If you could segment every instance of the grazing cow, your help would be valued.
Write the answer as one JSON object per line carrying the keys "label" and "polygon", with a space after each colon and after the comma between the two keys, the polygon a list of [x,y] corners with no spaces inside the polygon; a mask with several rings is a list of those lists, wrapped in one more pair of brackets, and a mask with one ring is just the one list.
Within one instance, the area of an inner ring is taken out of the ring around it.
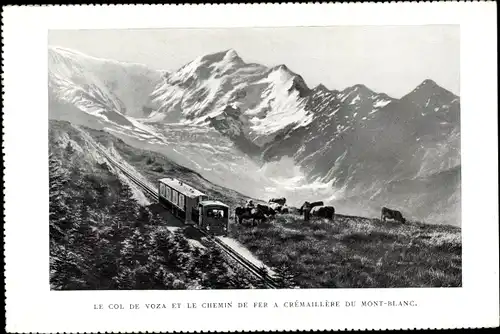
{"label": "grazing cow", "polygon": [[324,202],[322,201],[315,201],[317,202],[312,202],[311,204],[311,208],[313,208],[317,206],[323,206],[324,204]]}
{"label": "grazing cow", "polygon": [[281,213],[284,214],[288,214],[290,212],[288,207],[286,205],[282,207],[281,208]]}
{"label": "grazing cow", "polygon": [[385,207],[383,207],[382,210],[381,217],[381,221],[385,222],[387,218],[388,219],[398,221],[404,224],[405,222],[406,224],[406,219],[402,216],[401,212],[396,210],[392,210]]}
{"label": "grazing cow", "polygon": [[276,211],[271,207],[266,205],[258,204],[257,205],[257,210],[261,212],[265,215],[274,217],[276,213]]}
{"label": "grazing cow", "polygon": [[311,202],[306,201],[301,207],[299,210],[299,212],[301,215],[304,211],[304,207],[307,206],[311,209],[317,206],[322,206],[324,205],[323,201],[318,201],[310,203]]}
{"label": "grazing cow", "polygon": [[256,208],[236,207],[235,210],[235,215],[238,219],[238,223],[242,224],[243,220],[246,219],[252,219],[252,224],[255,225],[256,220],[260,222],[261,224],[266,218],[266,217],[262,211]]}
{"label": "grazing cow", "polygon": [[317,217],[326,218],[332,220],[334,219],[335,211],[334,207],[332,206],[315,206],[311,211],[312,215]]}
{"label": "grazing cow", "polygon": [[273,198],[269,200],[269,203],[276,203],[282,205],[280,206],[284,206],[286,203],[286,198]]}
{"label": "grazing cow", "polygon": [[267,219],[267,218],[264,213],[264,212],[256,208],[251,210],[251,215],[253,219],[253,223],[255,226],[255,222],[256,220],[260,222],[258,223],[261,223]]}
{"label": "grazing cow", "polygon": [[250,218],[251,213],[251,209],[250,209],[246,207],[236,207],[235,210],[235,215],[239,223],[241,224],[243,219],[246,218]]}
{"label": "grazing cow", "polygon": [[280,213],[283,206],[277,203],[271,202],[268,206],[274,210],[279,213],[279,211]]}

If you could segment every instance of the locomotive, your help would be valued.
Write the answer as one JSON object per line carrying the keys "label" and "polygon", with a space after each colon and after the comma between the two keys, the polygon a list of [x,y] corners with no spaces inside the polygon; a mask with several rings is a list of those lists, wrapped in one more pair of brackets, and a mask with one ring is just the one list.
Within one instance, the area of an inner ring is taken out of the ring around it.
{"label": "locomotive", "polygon": [[227,235],[229,224],[229,206],[217,200],[210,200],[207,195],[189,185],[184,182],[174,178],[163,178],[159,180],[158,192],[159,194],[159,202],[164,206],[176,217],[182,221],[185,225],[194,225],[213,235]]}

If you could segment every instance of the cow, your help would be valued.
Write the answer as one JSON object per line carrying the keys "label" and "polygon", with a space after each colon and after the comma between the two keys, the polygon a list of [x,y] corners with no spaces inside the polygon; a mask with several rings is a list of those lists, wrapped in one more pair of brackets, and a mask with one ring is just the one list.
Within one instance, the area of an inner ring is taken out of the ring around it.
{"label": "cow", "polygon": [[266,218],[266,217],[262,211],[256,208],[236,207],[235,210],[235,215],[238,221],[241,225],[244,219],[252,219],[252,222],[254,226],[257,219],[261,224]]}
{"label": "cow", "polygon": [[313,202],[309,205],[311,205],[311,208],[313,208],[317,206],[323,206],[324,204],[324,202],[322,201],[315,201],[317,202]]}
{"label": "cow", "polygon": [[284,206],[286,203],[286,198],[273,198],[269,200],[269,203],[276,203],[282,205],[280,206]]}
{"label": "cow", "polygon": [[255,208],[255,206],[252,200],[248,200],[245,205],[246,208]]}
{"label": "cow", "polygon": [[311,209],[311,213],[312,215],[317,217],[326,218],[332,220],[334,219],[335,211],[334,207],[332,206],[316,206]]}
{"label": "cow", "polygon": [[289,207],[285,205],[281,205],[273,202],[274,203],[270,203],[269,207],[275,211],[277,213],[285,214],[290,212]]}
{"label": "cow", "polygon": [[397,221],[403,223],[403,224],[406,223],[406,220],[402,215],[400,211],[389,209],[385,207],[382,208],[381,217],[381,221],[385,222],[387,218],[388,219],[389,219]]}
{"label": "cow", "polygon": [[273,209],[275,211],[279,213],[281,212],[283,206],[282,205],[277,203],[271,202],[269,205],[269,207]]}
{"label": "cow", "polygon": [[299,214],[302,215],[304,213],[304,209],[306,206],[310,207],[310,203],[306,201],[306,202],[303,203],[299,210]]}
{"label": "cow", "polygon": [[311,202],[306,201],[304,203],[299,210],[299,213],[302,214],[303,214],[304,210],[304,207],[308,206],[309,208],[310,209],[311,209],[317,206],[322,206],[324,205],[323,201],[318,201],[310,203]]}
{"label": "cow", "polygon": [[253,220],[253,225],[255,225],[256,220],[260,222],[258,223],[261,223],[267,219],[267,218],[264,213],[264,212],[256,208],[251,210],[251,216]]}
{"label": "cow", "polygon": [[242,223],[243,219],[251,218],[251,208],[243,207],[236,207],[235,210],[235,215],[237,219],[240,224]]}
{"label": "cow", "polygon": [[300,213],[304,215],[304,221],[309,221],[310,217],[310,212],[312,208],[311,209],[310,203],[306,201],[301,207],[300,209]]}
{"label": "cow", "polygon": [[266,205],[258,204],[257,205],[257,210],[262,212],[264,215],[274,217],[276,213],[276,211],[271,207]]}

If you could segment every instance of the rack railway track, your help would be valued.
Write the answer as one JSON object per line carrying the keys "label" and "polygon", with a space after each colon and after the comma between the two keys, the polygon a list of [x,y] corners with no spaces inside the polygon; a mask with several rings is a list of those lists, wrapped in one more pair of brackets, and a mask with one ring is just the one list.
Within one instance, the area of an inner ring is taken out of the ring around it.
{"label": "rack railway track", "polygon": [[[243,268],[258,278],[260,278],[268,288],[275,289],[279,287],[272,277],[240,254],[217,237],[209,234],[196,226],[194,226],[199,232],[216,245],[219,249]],[[142,188],[146,193],[150,197],[154,200],[159,203],[159,197],[156,190],[152,188],[143,181],[138,178],[129,170],[123,166],[104,150],[93,143],[90,144],[105,157],[113,165],[117,168],[128,178],[138,186]]]}

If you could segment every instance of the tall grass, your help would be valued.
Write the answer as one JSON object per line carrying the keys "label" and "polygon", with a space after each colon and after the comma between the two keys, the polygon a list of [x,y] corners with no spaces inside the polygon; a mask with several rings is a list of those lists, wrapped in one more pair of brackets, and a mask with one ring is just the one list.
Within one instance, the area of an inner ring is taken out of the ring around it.
{"label": "tall grass", "polygon": [[246,246],[268,265],[272,267],[286,265],[294,272],[296,284],[303,288],[372,288],[395,287],[461,287],[461,236],[459,228],[448,226],[427,225],[414,222],[404,224],[381,222],[377,219],[358,218],[337,216],[333,222],[320,218],[305,222],[300,215],[281,215],[275,219],[254,227],[236,224],[232,226],[231,235]]}

